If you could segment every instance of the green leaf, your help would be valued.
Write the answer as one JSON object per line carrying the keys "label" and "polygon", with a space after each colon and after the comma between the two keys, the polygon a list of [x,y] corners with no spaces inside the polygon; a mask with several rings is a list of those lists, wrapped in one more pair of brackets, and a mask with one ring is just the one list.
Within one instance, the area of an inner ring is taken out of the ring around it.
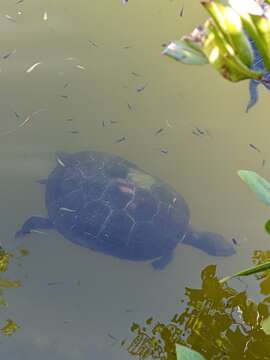
{"label": "green leaf", "polygon": [[268,234],[270,234],[270,218],[265,224],[265,229]]}
{"label": "green leaf", "polygon": [[261,326],[264,332],[268,335],[270,335],[270,317],[269,317],[265,319],[261,322]]}
{"label": "green leaf", "polygon": [[222,279],[218,281],[221,283],[223,283],[235,277],[242,276],[247,276],[251,275],[268,270],[270,269],[270,261],[264,263],[251,268],[246,269],[242,271],[236,273],[230,276],[225,277]]}
{"label": "green leaf", "polygon": [[194,49],[195,48],[190,46],[183,40],[178,40],[180,41],[175,41],[171,43],[166,47],[162,53],[163,54],[168,56],[172,58],[185,64],[194,65],[199,65],[206,64],[209,62],[208,61],[204,54],[198,50]]}
{"label": "green leaf", "polygon": [[176,350],[177,360],[205,360],[205,358],[197,352],[187,347],[177,344],[176,345]]}
{"label": "green leaf", "polygon": [[270,183],[265,179],[254,171],[244,170],[240,170],[239,169],[238,174],[240,177],[256,195],[258,199],[262,201],[266,204],[270,206]]}

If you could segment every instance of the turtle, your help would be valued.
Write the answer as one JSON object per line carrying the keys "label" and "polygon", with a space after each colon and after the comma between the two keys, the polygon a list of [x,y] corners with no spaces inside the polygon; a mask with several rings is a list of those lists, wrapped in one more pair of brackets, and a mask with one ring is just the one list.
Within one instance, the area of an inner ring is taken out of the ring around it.
{"label": "turtle", "polygon": [[97,151],[82,151],[74,153],[60,152],[56,154],[56,166],[47,178],[41,182],[46,185],[45,201],[48,217],[30,216],[15,235],[16,239],[22,237],[34,230],[41,229],[53,229],[72,242],[89,249],[122,259],[137,261],[150,261],[155,269],[164,269],[172,258],[174,250],[178,244],[185,244],[190,245],[214,256],[229,256],[235,253],[234,245],[218,234],[193,230],[190,224],[190,210],[184,198],[167,183],[151,175],[133,163],[121,157]]}

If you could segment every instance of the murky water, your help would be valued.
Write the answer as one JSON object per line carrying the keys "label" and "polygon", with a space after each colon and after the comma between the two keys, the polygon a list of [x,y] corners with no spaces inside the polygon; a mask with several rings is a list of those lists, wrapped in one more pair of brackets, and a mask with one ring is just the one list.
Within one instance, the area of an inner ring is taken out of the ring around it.
{"label": "murky water", "polygon": [[[35,214],[47,215],[44,203],[44,187],[36,182],[46,177],[55,165],[55,152],[61,150],[71,152],[85,150],[98,150],[122,156],[170,184],[183,195],[190,207],[193,225],[200,229],[217,232],[229,239],[237,238],[237,254],[229,258],[214,258],[188,246],[177,246],[172,263],[163,271],[154,271],[148,263],[136,263],[115,259],[74,245],[52,230],[43,234],[33,233],[21,242],[30,254],[21,261],[21,266],[11,265],[8,277],[22,280],[23,286],[6,293],[9,306],[1,311],[1,319],[13,318],[21,327],[12,337],[1,337],[0,353],[3,358],[15,360],[34,359],[122,360],[131,359],[130,354],[114,342],[130,336],[130,325],[133,321],[142,322],[150,315],[163,320],[170,317],[178,307],[185,286],[198,286],[201,269],[209,263],[216,263],[221,276],[251,265],[250,256],[255,249],[269,247],[269,238],[262,228],[269,215],[269,209],[256,200],[236,174],[239,168],[251,169],[270,179],[268,158],[270,149],[268,138],[269,118],[268,113],[269,93],[260,88],[260,103],[247,115],[244,111],[248,98],[247,81],[234,85],[225,81],[208,66],[200,67],[184,66],[161,56],[162,44],[189,32],[207,17],[196,1],[185,5],[183,18],[178,16],[181,6],[178,1],[132,0],[124,7],[120,1],[41,1],[29,0],[19,3],[1,0],[0,94],[1,123],[0,130],[0,174],[1,242],[5,248],[12,247],[15,233],[28,216]],[[209,136],[195,136],[192,132],[195,126],[209,130]],[[249,291],[251,297],[256,298],[258,285],[251,283]],[[258,153],[249,147],[250,142],[262,150]],[[25,71],[38,62],[42,62],[30,72]],[[115,142],[122,137],[127,139],[122,142]],[[156,130],[165,129],[156,136]],[[136,90],[146,85],[142,92]]]}

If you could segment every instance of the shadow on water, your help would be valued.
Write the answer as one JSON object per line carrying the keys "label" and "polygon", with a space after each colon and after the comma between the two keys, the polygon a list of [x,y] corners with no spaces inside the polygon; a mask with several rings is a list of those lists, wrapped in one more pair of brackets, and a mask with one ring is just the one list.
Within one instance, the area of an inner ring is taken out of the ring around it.
{"label": "shadow on water", "polygon": [[[248,360],[263,359],[270,359],[270,336],[263,331],[261,326],[262,320],[266,319],[269,315],[270,289],[270,272],[268,271],[256,276],[260,287],[260,293],[265,296],[258,302],[250,299],[247,292],[247,282],[245,291],[238,291],[227,284],[221,284],[217,276],[215,265],[209,265],[201,271],[201,288],[185,288],[185,297],[181,302],[181,310],[177,313],[166,323],[158,321],[151,317],[147,319],[143,325],[132,323],[130,331],[136,335],[129,343],[123,341],[122,345],[126,347],[129,354],[141,360],[147,359],[176,360],[175,343],[182,344],[200,352],[207,359],[227,359],[233,360],[244,359]],[[255,250],[252,257],[252,262],[257,265],[270,259],[270,251]]]}

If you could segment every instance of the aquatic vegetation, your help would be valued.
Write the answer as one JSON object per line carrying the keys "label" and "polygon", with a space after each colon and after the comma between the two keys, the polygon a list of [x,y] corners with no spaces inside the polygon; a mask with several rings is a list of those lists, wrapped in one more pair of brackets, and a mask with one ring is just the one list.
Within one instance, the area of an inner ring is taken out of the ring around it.
{"label": "aquatic vegetation", "polygon": [[216,0],[208,0],[200,2],[211,16],[204,24],[194,29],[191,34],[169,44],[162,53],[186,64],[199,65],[209,63],[225,78],[233,82],[236,82],[247,79],[251,79],[249,87],[250,99],[246,109],[247,112],[258,101],[258,94],[257,87],[261,83],[270,91],[270,84],[270,8],[267,1],[251,0],[243,2],[242,0],[228,0],[228,2]]}
{"label": "aquatic vegetation", "polygon": [[[144,325],[133,323],[130,329],[134,336],[128,344],[127,349],[130,355],[141,360],[149,359],[164,360],[176,360],[176,343],[196,351],[207,359],[251,360],[260,359],[269,359],[270,347],[269,322],[268,324],[270,296],[267,296],[257,303],[249,298],[246,290],[240,292],[231,287],[226,283],[221,283],[216,274],[216,266],[210,265],[201,271],[201,288],[194,289],[185,287],[185,298],[181,300],[180,311],[173,316],[167,323],[160,322],[152,317],[146,320]],[[270,251],[263,251],[257,250],[253,255],[252,260],[255,265],[270,260]],[[268,276],[268,269],[263,275]],[[268,294],[270,294],[270,286],[268,286]]]}
{"label": "aquatic vegetation", "polygon": [[17,323],[10,319],[9,319],[7,320],[6,321],[6,325],[0,329],[0,330],[4,335],[9,336],[13,335],[14,332],[20,328],[17,324]]}
{"label": "aquatic vegetation", "polygon": [[[260,175],[253,171],[247,170],[240,170],[239,169],[238,174],[240,177],[256,195],[258,199],[259,199],[265,203],[266,205],[270,205],[270,183]],[[265,228],[266,232],[270,233],[270,220],[268,220],[265,224]]]}

